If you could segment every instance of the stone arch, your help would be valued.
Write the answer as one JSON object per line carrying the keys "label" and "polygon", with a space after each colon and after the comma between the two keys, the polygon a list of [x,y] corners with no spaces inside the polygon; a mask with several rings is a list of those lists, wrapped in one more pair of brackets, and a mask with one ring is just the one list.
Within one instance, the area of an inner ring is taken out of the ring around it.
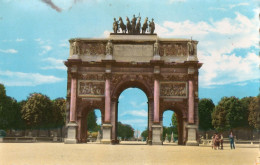
{"label": "stone arch", "polygon": [[[80,142],[77,138],[77,131],[80,132],[80,120],[86,113],[84,109],[92,109],[96,108],[101,110],[103,116],[102,135],[101,143],[106,143],[111,144],[117,142],[116,135],[112,133],[115,129],[115,124],[117,116],[117,108],[119,94],[125,89],[129,87],[136,87],[144,91],[148,97],[149,137],[149,144],[162,144],[161,133],[161,120],[160,115],[167,109],[172,109],[178,111],[180,117],[183,121],[183,138],[182,143],[186,143],[186,145],[198,145],[198,139],[195,138],[198,131],[198,82],[199,68],[203,65],[198,61],[196,53],[191,55],[187,45],[191,42],[196,46],[198,41],[187,39],[166,39],[160,38],[156,35],[141,35],[135,36],[115,35],[111,35],[107,38],[101,39],[79,38],[70,40],[71,46],[70,55],[65,64],[68,68],[67,98],[70,99],[67,129],[67,137],[64,143],[75,143]],[[112,46],[109,55],[105,50],[109,41]],[[157,44],[159,54],[154,52],[154,46]],[[74,40],[81,44],[75,47]]]}
{"label": "stone arch", "polygon": [[90,100],[84,101],[86,100],[81,100],[79,103],[78,107],[77,120],[78,127],[77,132],[77,139],[78,143],[86,143],[87,141],[87,131],[88,133],[87,124],[87,117],[90,112],[95,110],[96,109],[100,110],[101,114],[101,123],[103,123],[104,119],[104,106],[101,101],[96,101]]}
{"label": "stone arch", "polygon": [[174,112],[175,114],[176,112],[178,123],[178,145],[182,145],[185,144],[184,131],[185,128],[183,122],[184,124],[185,118],[183,114],[183,111],[180,106],[177,105],[179,104],[173,104],[172,106],[168,104],[167,106],[167,103],[165,107],[164,105],[161,109],[160,107],[160,119],[162,125],[163,121],[163,114],[164,112],[169,110]]}
{"label": "stone arch", "polygon": [[149,135],[148,139],[151,140],[152,131],[153,115],[153,91],[150,86],[147,85],[147,82],[139,80],[127,79],[123,79],[125,80],[117,84],[116,85],[111,93],[112,99],[111,119],[112,127],[112,143],[116,144],[120,142],[118,141],[117,136],[117,131],[118,111],[118,99],[120,95],[124,90],[128,88],[133,87],[137,88],[143,91],[146,95],[148,102],[147,101],[148,107],[148,125]]}
{"label": "stone arch", "polygon": [[127,79],[117,84],[116,85],[113,90],[112,93],[112,98],[116,99],[117,98],[118,98],[121,93],[126,89],[131,87],[135,87],[140,89],[146,94],[147,98],[152,98],[153,96],[153,90],[152,90],[150,85],[149,87],[145,81],[137,80],[131,80]]}

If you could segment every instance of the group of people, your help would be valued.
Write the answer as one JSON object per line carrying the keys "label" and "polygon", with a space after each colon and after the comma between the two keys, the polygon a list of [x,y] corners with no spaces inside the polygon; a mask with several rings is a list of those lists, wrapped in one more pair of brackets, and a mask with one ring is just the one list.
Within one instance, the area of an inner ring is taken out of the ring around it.
{"label": "group of people", "polygon": [[[222,133],[215,133],[212,137],[212,149],[219,149],[223,150],[223,144],[224,140],[223,135]],[[235,149],[234,140],[234,136],[232,130],[229,135],[230,145],[231,149]]]}
{"label": "group of people", "polygon": [[223,150],[223,143],[224,139],[223,141],[223,135],[221,134],[215,133],[212,137],[212,150],[214,147],[215,151],[216,149],[220,149]]}

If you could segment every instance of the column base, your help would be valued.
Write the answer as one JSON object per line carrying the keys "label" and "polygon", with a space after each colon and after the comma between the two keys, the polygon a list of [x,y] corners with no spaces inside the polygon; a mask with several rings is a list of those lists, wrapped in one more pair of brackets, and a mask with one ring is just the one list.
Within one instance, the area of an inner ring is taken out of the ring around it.
{"label": "column base", "polygon": [[199,146],[199,144],[196,137],[196,134],[198,126],[196,125],[188,125],[186,126],[188,134],[186,145],[187,146]]}
{"label": "column base", "polygon": [[77,123],[68,123],[67,128],[68,126],[67,137],[64,142],[66,144],[75,144],[77,143],[76,134],[77,127]]}
{"label": "column base", "polygon": [[161,133],[162,135],[161,130],[161,128],[162,126],[158,124],[154,124],[153,126],[152,124],[152,145],[162,145],[163,143],[161,139]]}
{"label": "column base", "polygon": [[102,135],[101,143],[104,144],[111,144],[111,131],[112,125],[110,124],[103,124],[102,127],[103,132]]}

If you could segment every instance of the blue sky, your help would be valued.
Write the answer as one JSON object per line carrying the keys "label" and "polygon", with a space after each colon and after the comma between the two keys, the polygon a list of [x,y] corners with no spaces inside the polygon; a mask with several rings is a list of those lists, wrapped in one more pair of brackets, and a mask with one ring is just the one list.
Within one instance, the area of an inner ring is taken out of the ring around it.
{"label": "blue sky", "polygon": [[[47,95],[52,99],[66,96],[66,68],[62,63],[69,57],[69,48],[68,39],[78,37],[102,38],[107,36],[112,30],[113,17],[130,17],[134,14],[155,19],[156,26],[155,32],[161,37],[170,38],[192,38],[198,40],[198,55],[200,62],[204,63],[199,76],[199,98],[212,98],[215,104],[224,96],[235,96],[241,98],[247,96],[256,96],[259,92],[259,59],[258,55],[259,49],[258,45],[259,37],[258,31],[259,25],[258,17],[259,7],[258,1],[220,0],[164,0],[159,1],[137,0],[127,1],[109,0],[0,0],[0,82],[6,86],[8,95],[20,101],[27,98],[31,92],[40,92]],[[120,94],[123,105],[120,100],[119,110],[124,120],[136,127],[145,116],[136,118],[136,123],[131,122],[133,112],[140,115],[147,109],[141,100],[147,99],[142,94],[133,96],[127,91]],[[129,103],[123,102],[125,98]]]}

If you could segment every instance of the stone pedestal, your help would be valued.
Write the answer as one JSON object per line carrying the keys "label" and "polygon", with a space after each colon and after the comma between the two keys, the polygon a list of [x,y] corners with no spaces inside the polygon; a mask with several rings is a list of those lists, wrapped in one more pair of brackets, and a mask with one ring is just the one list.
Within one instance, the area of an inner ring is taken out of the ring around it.
{"label": "stone pedestal", "polygon": [[152,145],[162,145],[162,140],[161,136],[162,138],[161,128],[162,126],[158,124],[154,124],[153,126],[152,124]]}
{"label": "stone pedestal", "polygon": [[0,137],[0,143],[3,143],[3,137]]}
{"label": "stone pedestal", "polygon": [[68,126],[67,134],[67,138],[65,140],[65,144],[76,144],[77,142],[76,136],[77,124],[75,123],[68,123],[67,128]]}
{"label": "stone pedestal", "polygon": [[186,126],[188,135],[187,136],[187,140],[186,145],[189,146],[198,146],[199,144],[196,139],[196,135],[197,127],[196,125],[188,125]]}
{"label": "stone pedestal", "polygon": [[101,143],[104,144],[111,144],[111,131],[112,125],[110,124],[103,124],[102,126],[102,130],[103,130]]}

